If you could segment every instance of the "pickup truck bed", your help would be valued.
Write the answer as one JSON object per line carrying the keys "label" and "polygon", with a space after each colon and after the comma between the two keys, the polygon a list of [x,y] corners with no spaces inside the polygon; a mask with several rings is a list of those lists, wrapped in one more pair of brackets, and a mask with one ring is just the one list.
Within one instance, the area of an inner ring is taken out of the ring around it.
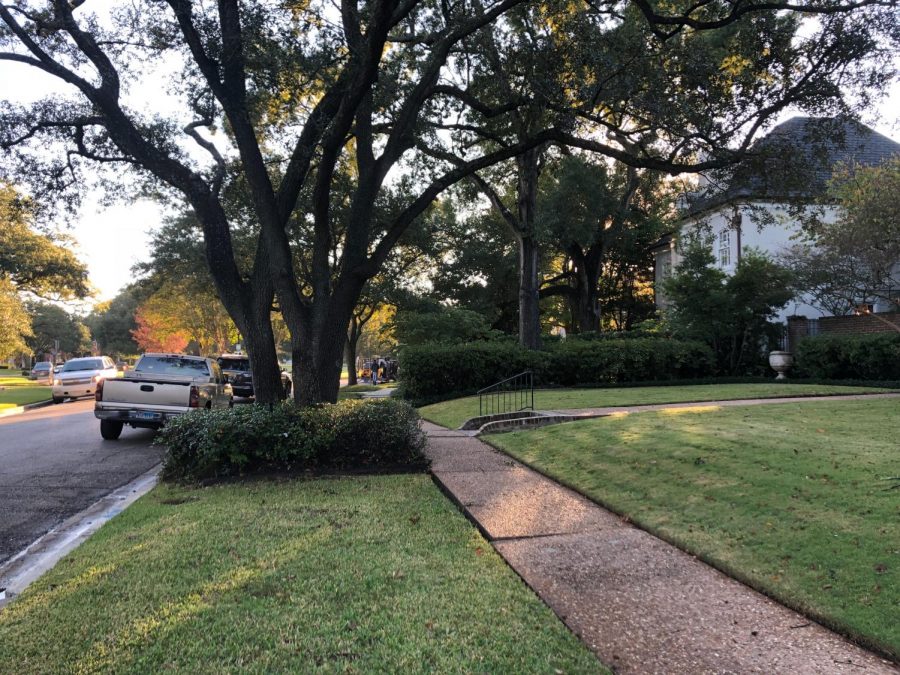
{"label": "pickup truck bed", "polygon": [[144,379],[119,378],[104,382],[100,399],[95,407],[95,414],[99,419],[118,420],[135,426],[159,428],[168,418],[185,413],[190,407],[192,381],[169,381],[158,379]]}
{"label": "pickup truck bed", "polygon": [[[124,425],[147,428],[160,428],[167,420],[196,408],[213,408],[231,405],[233,397],[230,385],[225,382],[217,365],[209,359],[184,355],[145,354],[127,377],[107,380],[96,390],[95,417],[101,420],[101,434],[105,440],[118,439]],[[158,372],[168,368],[175,372]]]}

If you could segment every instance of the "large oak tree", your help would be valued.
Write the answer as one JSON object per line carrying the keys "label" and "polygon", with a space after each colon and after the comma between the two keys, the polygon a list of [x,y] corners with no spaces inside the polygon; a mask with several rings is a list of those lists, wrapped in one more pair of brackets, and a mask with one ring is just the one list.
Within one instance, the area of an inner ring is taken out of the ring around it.
{"label": "large oak tree", "polygon": [[[573,144],[640,166],[674,172],[722,166],[748,145],[755,132],[789,104],[821,108],[840,99],[841,85],[864,84],[874,91],[884,84],[884,61],[864,67],[861,60],[891,45],[880,40],[894,30],[893,0],[758,2],[743,0],[658,5],[644,0],[593,2],[575,10],[567,3],[537,5],[524,1],[344,0],[337,6],[315,0],[309,3],[193,2],[185,0],[119,5],[105,14],[83,0],[21,1],[0,5],[0,59],[36,68],[60,80],[60,94],[26,107],[5,104],[0,115],[0,143],[9,151],[6,168],[37,191],[83,192],[85,167],[100,165],[125,168],[184,197],[202,226],[207,260],[219,296],[241,332],[250,354],[259,400],[274,400],[281,393],[270,315],[275,298],[291,333],[296,397],[304,403],[336,399],[343,346],[354,307],[366,281],[375,276],[405,230],[445,188],[485,168],[551,142]],[[516,78],[517,97],[476,86],[494,67],[487,59],[471,58],[486,30],[501,51],[513,46],[519,23],[532,33],[554,75],[529,86]],[[514,129],[517,110],[536,105],[552,112],[545,123],[489,144],[441,131],[451,117],[508,119]],[[139,95],[153,63],[174,71],[164,96]],[[248,264],[235,254],[233,228],[251,221],[254,228],[253,251]],[[245,185],[250,201],[238,217],[222,199],[232,184]],[[817,16],[817,23],[801,38],[791,12]]]}

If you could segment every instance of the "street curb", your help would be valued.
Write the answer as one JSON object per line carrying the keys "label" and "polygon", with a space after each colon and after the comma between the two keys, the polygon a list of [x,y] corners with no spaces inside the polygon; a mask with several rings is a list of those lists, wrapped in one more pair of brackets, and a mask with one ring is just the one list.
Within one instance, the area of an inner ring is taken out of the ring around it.
{"label": "street curb", "polygon": [[53,568],[59,560],[78,547],[106,523],[152,489],[157,484],[161,463],[152,468],[128,483],[116,489],[79,513],[71,517],[36,540],[30,545],[0,566],[0,610],[46,572]]}
{"label": "street curb", "polygon": [[21,406],[17,406],[17,407],[0,410],[0,418],[22,414],[29,410],[45,407],[53,404],[52,398],[47,400],[28,404]]}

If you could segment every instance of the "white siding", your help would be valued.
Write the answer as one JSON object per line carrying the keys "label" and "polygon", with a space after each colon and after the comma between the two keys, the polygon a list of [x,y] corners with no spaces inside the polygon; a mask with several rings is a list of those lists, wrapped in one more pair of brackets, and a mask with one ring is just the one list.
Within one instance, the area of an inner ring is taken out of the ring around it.
{"label": "white siding", "polygon": [[[742,251],[753,248],[775,257],[796,242],[791,238],[799,233],[800,227],[784,205],[773,203],[757,203],[753,207],[766,210],[776,223],[759,227],[751,217],[751,211],[747,207],[737,206],[738,212],[741,216],[739,237],[735,227],[735,206],[729,204],[685,222],[682,226],[683,232],[702,227],[707,234],[712,235],[712,251],[716,260],[715,264],[727,274],[733,274],[739,257],[737,248],[739,239]],[[777,320],[783,321],[790,315],[802,315],[812,319],[828,315],[808,304],[802,296],[797,296],[778,315]],[[836,210],[830,206],[825,213],[825,220],[833,219]],[[730,234],[725,237],[725,247],[722,234],[726,231]],[[679,260],[676,252],[674,265]],[[723,263],[723,256],[727,262]]]}

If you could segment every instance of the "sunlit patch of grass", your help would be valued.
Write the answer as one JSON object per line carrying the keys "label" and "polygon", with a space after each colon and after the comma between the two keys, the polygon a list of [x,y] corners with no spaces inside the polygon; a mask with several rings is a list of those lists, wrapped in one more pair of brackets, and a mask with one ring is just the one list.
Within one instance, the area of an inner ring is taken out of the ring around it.
{"label": "sunlit patch of grass", "polygon": [[676,407],[670,408],[660,411],[660,414],[667,416],[700,413],[707,413],[722,409],[721,406],[691,406],[689,407]]}
{"label": "sunlit patch of grass", "polygon": [[0,410],[51,399],[51,387],[47,386],[38,385],[23,378],[15,378],[20,381],[10,384],[0,384]]}
{"label": "sunlit patch of grass", "polygon": [[900,540],[900,496],[884,478],[900,474],[897,449],[900,436],[900,404],[895,400],[876,399],[724,408],[695,415],[671,415],[649,412],[622,418],[603,418],[489,437],[491,443],[540,470],[576,488],[602,504],[792,606],[801,609],[865,643],[900,658]]}
{"label": "sunlit patch of grass", "polygon": [[594,657],[508,567],[425,475],[406,475],[230,484],[203,488],[160,486],[115,518],[0,613],[0,672],[307,672],[312,670],[367,672],[602,672]]}
{"label": "sunlit patch of grass", "polygon": [[[773,381],[769,383],[752,383],[584,389],[559,389],[535,390],[534,403],[536,409],[555,410],[712,401],[803,396],[875,393],[884,393],[892,390],[874,387],[858,387],[787,383]],[[425,406],[419,410],[425,419],[452,428],[457,428],[467,419],[478,416],[478,397],[468,397]]]}
{"label": "sunlit patch of grass", "polygon": [[1,376],[0,381],[0,410],[11,408],[49,399],[51,395],[51,388],[47,386],[21,376]]}

